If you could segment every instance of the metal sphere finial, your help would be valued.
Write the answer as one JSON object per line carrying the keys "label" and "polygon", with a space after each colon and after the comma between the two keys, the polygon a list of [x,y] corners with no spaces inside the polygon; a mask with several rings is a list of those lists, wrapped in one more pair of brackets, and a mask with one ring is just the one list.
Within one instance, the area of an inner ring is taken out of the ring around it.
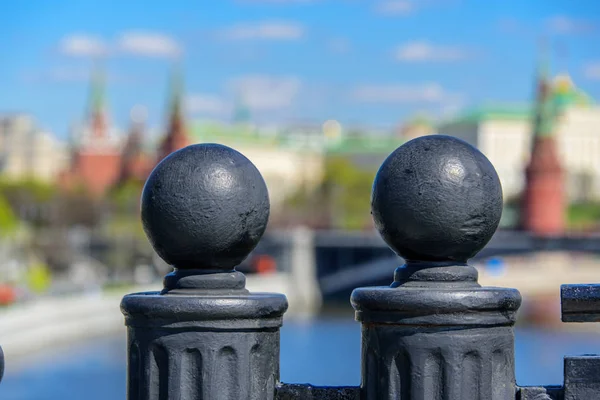
{"label": "metal sphere finial", "polygon": [[502,189],[497,173],[488,159],[479,151],[468,143],[450,136],[430,135],[414,139],[397,148],[384,162],[378,172],[374,182],[371,203],[374,222],[382,237],[393,250],[408,261],[466,262],[488,243],[498,226],[502,211]]}
{"label": "metal sphere finial", "polygon": [[270,207],[266,184],[257,168],[242,154],[226,146],[215,144],[198,144],[189,146],[173,153],[158,164],[147,180],[142,194],[141,212],[144,231],[155,250],[164,261],[178,269],[207,269],[230,270],[246,258],[258,243],[266,228]]}

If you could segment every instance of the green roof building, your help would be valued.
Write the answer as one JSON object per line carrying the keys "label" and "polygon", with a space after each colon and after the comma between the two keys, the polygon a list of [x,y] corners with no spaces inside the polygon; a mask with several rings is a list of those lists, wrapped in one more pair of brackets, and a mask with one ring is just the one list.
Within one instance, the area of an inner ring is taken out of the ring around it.
{"label": "green roof building", "polygon": [[[575,86],[568,75],[559,75],[552,80],[549,88],[550,92],[543,102],[536,105],[483,106],[466,112],[451,120],[438,124],[438,133],[456,136],[479,148],[490,160],[498,171],[503,188],[504,198],[508,201],[520,195],[524,185],[524,177],[523,172],[529,160],[533,134],[552,134],[556,136],[562,163],[566,170],[568,196],[573,201],[586,197],[600,200],[600,127],[600,109],[587,94]],[[579,182],[588,182],[585,189]],[[597,177],[590,180],[589,174]],[[540,114],[545,117],[539,119]]]}

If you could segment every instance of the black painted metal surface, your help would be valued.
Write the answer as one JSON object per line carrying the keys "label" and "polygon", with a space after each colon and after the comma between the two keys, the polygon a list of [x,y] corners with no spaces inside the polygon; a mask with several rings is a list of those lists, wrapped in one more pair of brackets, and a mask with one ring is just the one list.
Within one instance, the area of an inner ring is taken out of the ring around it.
{"label": "black painted metal surface", "polygon": [[563,388],[559,386],[551,386],[547,387],[523,387],[519,389],[517,396],[517,400],[563,400]]}
{"label": "black painted metal surface", "polygon": [[0,381],[1,383],[4,371],[4,356],[2,348],[0,346]]}
{"label": "black painted metal surface", "polygon": [[575,284],[571,285],[561,285],[561,300],[562,322],[600,322],[600,285],[588,284]]}
{"label": "black painted metal surface", "polygon": [[[564,400],[595,399],[600,399],[600,355],[569,356],[564,358]],[[561,286],[561,303],[562,321],[567,322],[600,322],[600,284],[572,284]]]}
{"label": "black painted metal surface", "polygon": [[586,356],[565,357],[564,362],[564,400],[577,400],[600,399],[600,357],[593,355],[584,355]]}
{"label": "black painted metal surface", "polygon": [[356,387],[318,387],[306,384],[282,384],[277,389],[276,400],[360,400],[360,388]]}
{"label": "black painted metal surface", "polygon": [[502,209],[502,192],[497,174],[485,156],[468,144],[452,137],[435,135],[414,139],[393,152],[378,171],[373,188],[372,212],[378,229],[385,241],[401,256],[407,260],[406,264],[396,269],[393,283],[388,287],[357,288],[352,294],[352,304],[356,311],[356,319],[362,323],[362,393],[365,400],[401,399],[490,400],[515,399],[516,389],[514,373],[514,321],[521,299],[517,290],[481,287],[477,282],[477,271],[465,263],[491,239],[498,225]]}
{"label": "black painted metal surface", "polygon": [[273,399],[279,379],[279,328],[288,303],[284,295],[267,293],[251,294],[245,288],[245,276],[234,269],[257,244],[266,227],[269,214],[268,194],[264,180],[254,165],[237,151],[221,145],[208,144],[189,146],[168,156],[152,172],[145,186],[142,198],[142,219],[145,232],[158,254],[175,269],[165,277],[163,292],[139,293],[124,297],[121,306],[128,329],[128,400],[214,399],[219,400],[245,399],[260,400]]}

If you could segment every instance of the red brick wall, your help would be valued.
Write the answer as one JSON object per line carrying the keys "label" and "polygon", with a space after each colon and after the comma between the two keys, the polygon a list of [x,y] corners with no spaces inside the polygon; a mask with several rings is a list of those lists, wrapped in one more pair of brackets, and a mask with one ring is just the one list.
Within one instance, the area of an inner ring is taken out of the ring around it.
{"label": "red brick wall", "polygon": [[78,181],[84,185],[91,194],[96,196],[104,194],[117,180],[119,176],[121,163],[121,156],[117,153],[82,153],[77,156],[72,172]]}

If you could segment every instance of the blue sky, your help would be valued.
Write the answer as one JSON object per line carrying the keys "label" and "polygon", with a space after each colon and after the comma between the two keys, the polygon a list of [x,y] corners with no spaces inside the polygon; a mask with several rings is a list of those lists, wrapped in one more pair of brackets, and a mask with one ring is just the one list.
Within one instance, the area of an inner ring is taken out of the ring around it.
{"label": "blue sky", "polygon": [[131,107],[140,104],[148,109],[148,126],[159,127],[163,124],[168,97],[168,75],[176,59],[184,72],[188,117],[229,119],[237,99],[242,99],[258,122],[319,122],[333,117],[346,124],[392,126],[419,111],[441,116],[486,103],[526,103],[532,97],[534,68],[540,36],[549,37],[553,73],[568,71],[577,85],[600,101],[600,2],[596,0],[497,0],[308,0],[82,1],[48,2],[3,2],[0,14],[0,113],[18,111],[32,113],[43,127],[64,138],[71,123],[85,118],[92,60],[101,59],[108,78],[107,93],[111,118],[116,125],[127,128]]}

